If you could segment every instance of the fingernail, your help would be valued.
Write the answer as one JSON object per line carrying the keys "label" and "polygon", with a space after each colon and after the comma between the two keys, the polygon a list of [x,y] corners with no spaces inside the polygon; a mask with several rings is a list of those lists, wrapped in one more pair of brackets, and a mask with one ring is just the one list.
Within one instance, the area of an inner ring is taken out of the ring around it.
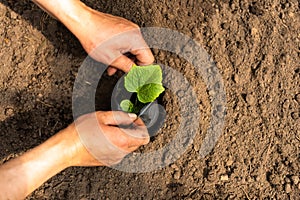
{"label": "fingernail", "polygon": [[128,115],[131,119],[135,120],[137,117],[138,116],[134,113],[128,113]]}

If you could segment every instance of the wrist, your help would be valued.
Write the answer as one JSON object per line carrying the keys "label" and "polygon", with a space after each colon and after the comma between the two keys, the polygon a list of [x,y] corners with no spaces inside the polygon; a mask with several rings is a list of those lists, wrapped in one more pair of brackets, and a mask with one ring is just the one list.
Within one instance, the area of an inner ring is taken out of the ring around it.
{"label": "wrist", "polygon": [[86,27],[89,26],[90,20],[93,13],[93,9],[87,6],[82,2],[78,0],[64,0],[66,1],[61,1],[61,6],[59,15],[56,17],[78,38],[79,38],[86,35],[88,30]]}
{"label": "wrist", "polygon": [[50,138],[45,142],[39,146],[37,148],[40,155],[47,155],[49,160],[56,165],[58,171],[61,171],[73,165],[73,159],[75,156],[75,150],[76,148],[74,143],[70,134],[68,133],[72,133],[67,128],[62,130],[55,135]]}
{"label": "wrist", "polygon": [[[65,1],[61,1],[59,11],[60,11],[58,16],[57,16],[60,21],[72,32],[79,26],[82,24],[82,21],[88,18],[90,12],[90,8],[87,6],[82,2],[78,0],[63,0]],[[86,21],[83,22],[87,23]]]}
{"label": "wrist", "polygon": [[82,145],[75,128],[74,124],[71,124],[66,128],[57,133],[58,134],[54,136],[54,141],[60,150],[61,154],[61,158],[63,161],[63,167],[65,168],[73,166],[77,166],[80,162],[78,156],[82,150]]}
{"label": "wrist", "polygon": [[79,26],[81,25],[82,20],[87,21],[84,19],[87,19],[90,14],[92,9],[87,6],[82,2],[79,0],[51,0],[53,1],[45,0],[31,0],[35,3],[40,7],[51,15],[58,19],[60,21],[74,34],[76,33],[76,29],[80,30]]}
{"label": "wrist", "polygon": [[77,131],[75,123],[73,123],[70,125],[65,129],[58,133],[59,136],[61,141],[63,141],[61,147],[62,145],[62,151],[64,151],[64,159],[66,159],[69,161],[66,163],[66,167],[75,166],[103,166],[103,164],[101,163],[93,157],[82,143]]}

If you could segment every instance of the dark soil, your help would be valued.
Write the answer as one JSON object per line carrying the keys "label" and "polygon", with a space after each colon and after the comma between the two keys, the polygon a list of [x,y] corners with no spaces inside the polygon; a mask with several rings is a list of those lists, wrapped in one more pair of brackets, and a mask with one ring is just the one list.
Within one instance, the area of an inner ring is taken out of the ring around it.
{"label": "dark soil", "polygon": [[[213,151],[201,160],[199,156],[199,150],[210,120],[210,106],[209,95],[201,76],[197,76],[191,66],[175,55],[158,50],[154,51],[157,61],[170,66],[184,74],[193,86],[198,98],[201,115],[200,128],[193,143],[175,163],[155,172],[143,173],[127,173],[104,167],[86,168],[74,167],[66,170],[51,179],[31,195],[28,199],[260,199],[299,199],[300,193],[300,23],[300,2],[296,0],[286,0],[244,1],[234,0],[212,1],[181,0],[163,1],[130,0],[126,1],[88,0],[87,4],[101,11],[124,17],[143,27],[153,26],[164,27],[179,31],[191,37],[201,44],[213,58],[223,78],[227,96],[227,111],[225,128]],[[75,37],[60,23],[49,16],[28,0],[24,1],[0,0],[0,64],[1,68],[0,79],[0,162],[4,162],[39,144],[73,121],[72,110],[72,90],[78,69],[85,58],[86,54]],[[163,100],[167,113],[167,121],[158,134],[143,150],[154,150],[167,144],[176,132],[180,122],[179,109],[173,94],[167,92]],[[108,92],[99,97],[97,108],[102,110],[109,109]],[[108,83],[111,90],[118,77],[112,77],[104,76],[102,86]]]}

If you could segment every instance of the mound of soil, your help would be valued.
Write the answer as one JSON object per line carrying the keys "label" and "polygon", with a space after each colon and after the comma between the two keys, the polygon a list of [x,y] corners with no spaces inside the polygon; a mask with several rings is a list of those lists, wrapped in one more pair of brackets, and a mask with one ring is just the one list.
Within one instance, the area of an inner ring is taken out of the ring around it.
{"label": "mound of soil", "polygon": [[[226,90],[227,108],[226,120],[224,130],[213,151],[204,158],[199,158],[199,151],[210,121],[211,108],[209,95],[204,82],[191,65],[177,55],[160,50],[154,50],[156,61],[171,67],[184,75],[193,87],[199,106],[200,116],[198,133],[183,155],[174,163],[154,172],[142,173],[128,173],[104,167],[86,168],[75,167],[67,169],[51,179],[34,192],[28,199],[254,199],[298,199],[300,195],[300,31],[300,2],[296,0],[267,0],[263,1],[245,0],[199,1],[191,0],[187,1],[175,0],[171,1],[145,0],[129,1],[86,0],[85,3],[98,10],[129,19],[143,27],[155,26],[169,28],[181,32],[197,41],[212,57],[222,76]],[[79,68],[85,58],[86,54],[77,40],[62,24],[49,16],[28,0],[22,1],[0,0],[0,39],[1,43],[0,60],[1,71],[0,76],[0,163],[4,162],[39,144],[73,121],[72,110],[72,88]],[[164,105],[168,114],[165,124],[149,145],[142,147],[139,151],[153,151],[166,145],[175,135],[180,123],[181,118],[175,95],[167,91],[163,99]],[[99,84],[101,94],[97,92],[96,107],[100,110],[110,110],[110,93],[120,74],[111,77],[103,76]]]}

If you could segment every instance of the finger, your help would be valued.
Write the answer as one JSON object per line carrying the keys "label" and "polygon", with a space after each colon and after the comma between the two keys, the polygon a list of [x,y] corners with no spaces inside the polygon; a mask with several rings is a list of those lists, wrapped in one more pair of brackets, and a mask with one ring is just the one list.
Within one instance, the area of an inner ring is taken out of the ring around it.
{"label": "finger", "polygon": [[132,139],[143,139],[144,143],[142,144],[146,144],[148,143],[150,139],[147,128],[144,123],[140,118],[138,118],[133,122],[132,126],[126,128],[122,128],[122,131]]}
{"label": "finger", "polygon": [[129,71],[134,64],[134,63],[131,59],[124,55],[122,55],[120,56],[110,64],[110,66],[121,70],[125,72],[129,72]]}
{"label": "finger", "polygon": [[153,63],[154,61],[154,57],[150,49],[149,48],[149,47],[146,48],[134,50],[131,51],[132,54],[136,56],[138,66],[139,65],[149,65]]}
{"label": "finger", "polygon": [[109,111],[105,112],[97,112],[97,116],[100,123],[107,125],[115,125],[113,126],[120,125],[128,125],[132,124],[133,121],[137,118],[136,114],[132,113],[127,113],[120,111]]}
{"label": "finger", "polygon": [[110,76],[114,75],[117,71],[117,69],[113,67],[108,67],[107,70],[107,74]]}
{"label": "finger", "polygon": [[148,65],[153,63],[154,61],[154,57],[149,47],[140,33],[139,36],[131,39],[132,47],[130,51],[134,56],[135,54],[135,56],[137,60],[137,64],[140,65]]}
{"label": "finger", "polygon": [[134,125],[137,126],[145,126],[145,125],[142,119],[140,118],[136,118],[134,121]]}
{"label": "finger", "polygon": [[[133,151],[139,147],[139,146],[147,144],[149,141],[149,136],[143,137],[134,137],[130,135],[136,135],[140,134],[141,130],[128,130],[126,132],[122,129],[118,128],[119,127],[108,126],[105,128],[106,130],[104,133],[110,144],[117,148],[122,152],[126,152],[128,153]],[[129,132],[131,132],[130,134],[126,133],[127,132],[131,131]]]}
{"label": "finger", "polygon": [[148,144],[150,140],[150,137],[147,130],[147,127],[143,125],[142,125],[140,126],[139,126],[134,129],[122,129],[123,133],[127,135],[128,141],[128,148],[137,147],[141,146],[142,145]]}

